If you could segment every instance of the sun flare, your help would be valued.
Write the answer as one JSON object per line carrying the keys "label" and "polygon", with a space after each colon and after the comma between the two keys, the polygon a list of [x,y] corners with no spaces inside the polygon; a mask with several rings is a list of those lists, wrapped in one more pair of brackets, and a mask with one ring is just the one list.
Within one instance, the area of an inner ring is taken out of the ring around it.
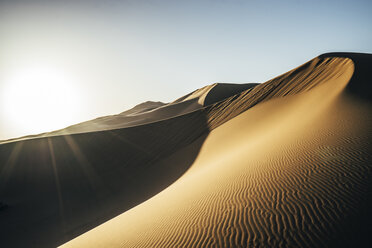
{"label": "sun flare", "polygon": [[55,68],[44,66],[34,66],[18,70],[10,75],[5,81],[5,88],[3,89],[2,106],[8,120],[7,121],[13,125],[13,128],[21,131],[25,134],[32,134],[49,131],[62,128],[73,123],[76,116],[79,110],[79,95],[76,86],[76,82],[74,83],[73,78],[69,76],[64,72]]}

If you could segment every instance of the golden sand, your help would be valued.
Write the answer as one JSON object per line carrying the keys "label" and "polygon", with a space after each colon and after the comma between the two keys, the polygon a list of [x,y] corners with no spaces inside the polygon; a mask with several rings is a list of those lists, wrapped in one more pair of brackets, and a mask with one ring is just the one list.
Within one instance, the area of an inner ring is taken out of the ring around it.
{"label": "golden sand", "polygon": [[18,140],[0,145],[0,200],[10,207],[1,211],[0,216],[6,225],[0,225],[1,240],[10,246],[45,247],[60,245],[64,247],[363,247],[371,242],[372,172],[371,163],[372,117],[370,92],[372,75],[369,71],[372,59],[370,55],[352,54],[327,54],[318,57],[293,70],[258,86],[250,85],[214,84],[195,91],[168,104],[149,102],[122,114],[92,121],[54,133]]}

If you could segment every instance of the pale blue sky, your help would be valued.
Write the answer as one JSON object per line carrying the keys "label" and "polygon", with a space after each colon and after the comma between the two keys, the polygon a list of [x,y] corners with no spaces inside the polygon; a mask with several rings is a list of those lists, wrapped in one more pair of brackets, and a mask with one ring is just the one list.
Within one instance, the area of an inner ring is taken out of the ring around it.
{"label": "pale blue sky", "polygon": [[[66,122],[61,121],[61,125],[71,124],[104,115],[118,113],[146,100],[170,101],[200,87],[216,82],[232,82],[236,83],[263,82],[293,68],[322,53],[336,51],[372,52],[372,6],[371,1],[240,1],[236,0],[194,1],[46,1],[32,1],[2,0],[0,6],[0,93],[7,94],[12,75],[34,66],[53,68],[66,76],[79,98],[76,108],[59,113],[66,116]],[[3,102],[0,111],[0,139],[27,134],[34,131],[14,126],[7,116],[11,104]],[[53,126],[49,129],[59,128],[64,126]]]}

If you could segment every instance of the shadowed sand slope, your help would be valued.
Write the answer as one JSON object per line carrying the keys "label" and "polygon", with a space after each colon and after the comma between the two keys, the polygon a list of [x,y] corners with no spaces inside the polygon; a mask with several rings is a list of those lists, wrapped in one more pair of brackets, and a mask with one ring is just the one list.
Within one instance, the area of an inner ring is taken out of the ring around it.
{"label": "shadowed sand slope", "polygon": [[[232,109],[234,113],[224,111],[220,118],[207,119],[207,113],[217,111],[220,103],[186,113],[176,112],[177,108],[163,107],[162,112],[174,117],[126,128],[112,129],[103,131],[44,137],[39,135],[16,142],[10,142],[0,145],[0,195],[1,209],[0,242],[8,247],[51,247],[59,245],[83,233],[144,201],[167,187],[183,174],[192,163],[211,126],[217,126],[246,109],[242,108],[238,111]],[[175,165],[171,163],[162,163],[163,159],[175,153],[193,142],[193,146],[186,149],[188,154],[182,162]],[[161,104],[148,102],[122,114],[133,115],[147,112]],[[231,106],[241,103],[233,100],[234,96],[225,93],[214,97],[215,100],[227,96]],[[201,94],[190,99],[198,99],[202,96],[219,93],[215,91]],[[229,86],[241,91],[243,86]],[[249,84],[248,91],[253,86]],[[232,89],[231,94],[237,92]],[[215,85],[208,87],[212,89]]]}
{"label": "shadowed sand slope", "polygon": [[73,240],[62,247],[366,247],[371,244],[372,170],[371,166],[372,114],[371,91],[372,75],[368,70],[372,65],[370,54],[324,54],[293,70],[254,88],[203,109],[210,130],[207,137],[200,138],[171,154],[158,163],[176,166],[187,158],[190,150],[195,146],[201,145],[200,151],[187,172],[171,185],[150,199]]}

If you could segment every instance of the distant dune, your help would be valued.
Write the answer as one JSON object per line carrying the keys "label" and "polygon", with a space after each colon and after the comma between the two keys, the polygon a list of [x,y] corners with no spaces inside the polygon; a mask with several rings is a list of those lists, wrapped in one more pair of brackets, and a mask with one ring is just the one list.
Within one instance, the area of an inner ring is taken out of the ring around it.
{"label": "distant dune", "polygon": [[372,166],[372,86],[372,54],[334,53],[321,55],[295,69],[262,84],[213,84],[197,90],[170,103],[146,102],[120,114],[96,119],[49,133],[7,141],[0,146],[0,241],[7,247],[51,247],[61,245],[65,247],[369,247],[372,243]]}

